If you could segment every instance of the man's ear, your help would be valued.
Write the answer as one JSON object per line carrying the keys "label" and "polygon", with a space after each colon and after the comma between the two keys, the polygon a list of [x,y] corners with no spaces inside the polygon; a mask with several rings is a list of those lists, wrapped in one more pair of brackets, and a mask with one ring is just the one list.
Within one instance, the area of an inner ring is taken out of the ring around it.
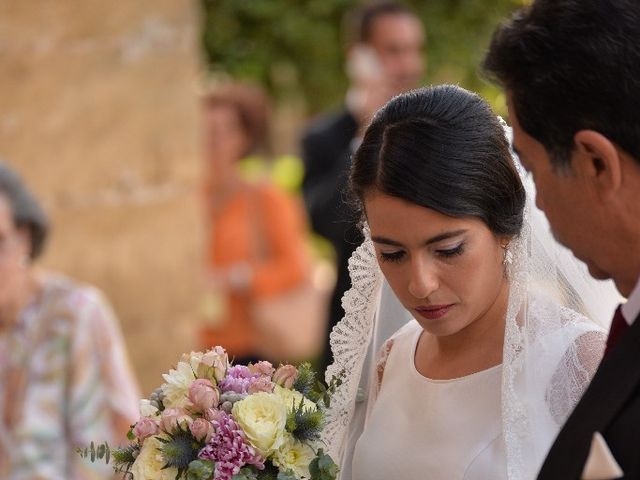
{"label": "man's ear", "polygon": [[617,192],[622,182],[622,161],[620,152],[615,144],[605,136],[593,130],[581,130],[574,135],[574,144],[575,150],[572,162],[572,168],[589,182],[600,197],[605,198]]}

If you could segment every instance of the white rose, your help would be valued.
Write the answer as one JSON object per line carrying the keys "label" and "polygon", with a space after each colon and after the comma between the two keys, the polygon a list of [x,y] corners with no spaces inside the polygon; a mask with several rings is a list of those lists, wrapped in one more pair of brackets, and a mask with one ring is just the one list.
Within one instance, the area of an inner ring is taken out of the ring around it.
{"label": "white rose", "polygon": [[298,478],[302,477],[306,478],[310,478],[309,465],[316,456],[312,448],[305,444],[297,441],[289,434],[287,434],[282,445],[273,453],[272,461],[274,465],[284,471],[288,470],[292,470]]}
{"label": "white rose", "polygon": [[312,401],[305,397],[299,392],[295,390],[287,389],[276,385],[274,389],[274,393],[281,397],[285,404],[289,413],[295,408],[299,406],[301,401],[303,402],[303,406],[305,410],[309,409],[313,411],[317,410],[317,405]]}
{"label": "white rose", "polygon": [[169,468],[163,469],[165,463],[159,450],[163,444],[155,437],[150,437],[145,440],[137,458],[131,467],[131,471],[134,480],[175,480],[178,473],[175,468]]}
{"label": "white rose", "polygon": [[243,430],[251,444],[257,449],[265,459],[282,444],[285,430],[287,415],[287,408],[281,397],[271,393],[261,392],[248,396],[242,400],[235,403],[233,407],[232,413],[236,421]]}

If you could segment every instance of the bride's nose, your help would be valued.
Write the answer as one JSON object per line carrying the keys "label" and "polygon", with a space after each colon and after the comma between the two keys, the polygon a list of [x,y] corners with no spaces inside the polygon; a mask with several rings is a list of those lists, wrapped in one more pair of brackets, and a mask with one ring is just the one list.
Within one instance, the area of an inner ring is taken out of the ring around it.
{"label": "bride's nose", "polygon": [[418,299],[422,299],[426,298],[439,288],[439,283],[438,275],[436,267],[432,263],[424,260],[425,259],[416,258],[417,259],[412,259],[410,269],[410,277],[408,286],[408,290],[411,295]]}

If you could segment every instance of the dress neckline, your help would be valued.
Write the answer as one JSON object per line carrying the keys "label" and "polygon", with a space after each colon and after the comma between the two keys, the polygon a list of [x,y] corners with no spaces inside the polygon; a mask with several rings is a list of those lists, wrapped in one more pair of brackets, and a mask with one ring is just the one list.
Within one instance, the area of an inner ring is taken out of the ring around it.
{"label": "dress neckline", "polygon": [[494,366],[464,376],[447,379],[433,379],[425,376],[418,371],[415,362],[417,344],[423,331],[424,330],[420,327],[414,335],[412,341],[410,350],[411,354],[409,360],[411,374],[420,381],[430,384],[449,384],[460,383],[484,377],[490,375],[495,371],[501,370],[502,366],[502,362]]}

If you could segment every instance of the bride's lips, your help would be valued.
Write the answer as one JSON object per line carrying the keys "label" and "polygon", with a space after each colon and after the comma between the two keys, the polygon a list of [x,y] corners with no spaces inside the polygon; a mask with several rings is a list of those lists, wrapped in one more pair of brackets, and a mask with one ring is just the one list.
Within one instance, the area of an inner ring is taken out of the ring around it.
{"label": "bride's lips", "polygon": [[453,304],[446,305],[436,305],[424,306],[416,307],[415,309],[418,314],[426,319],[431,320],[439,319],[448,313],[453,306]]}

